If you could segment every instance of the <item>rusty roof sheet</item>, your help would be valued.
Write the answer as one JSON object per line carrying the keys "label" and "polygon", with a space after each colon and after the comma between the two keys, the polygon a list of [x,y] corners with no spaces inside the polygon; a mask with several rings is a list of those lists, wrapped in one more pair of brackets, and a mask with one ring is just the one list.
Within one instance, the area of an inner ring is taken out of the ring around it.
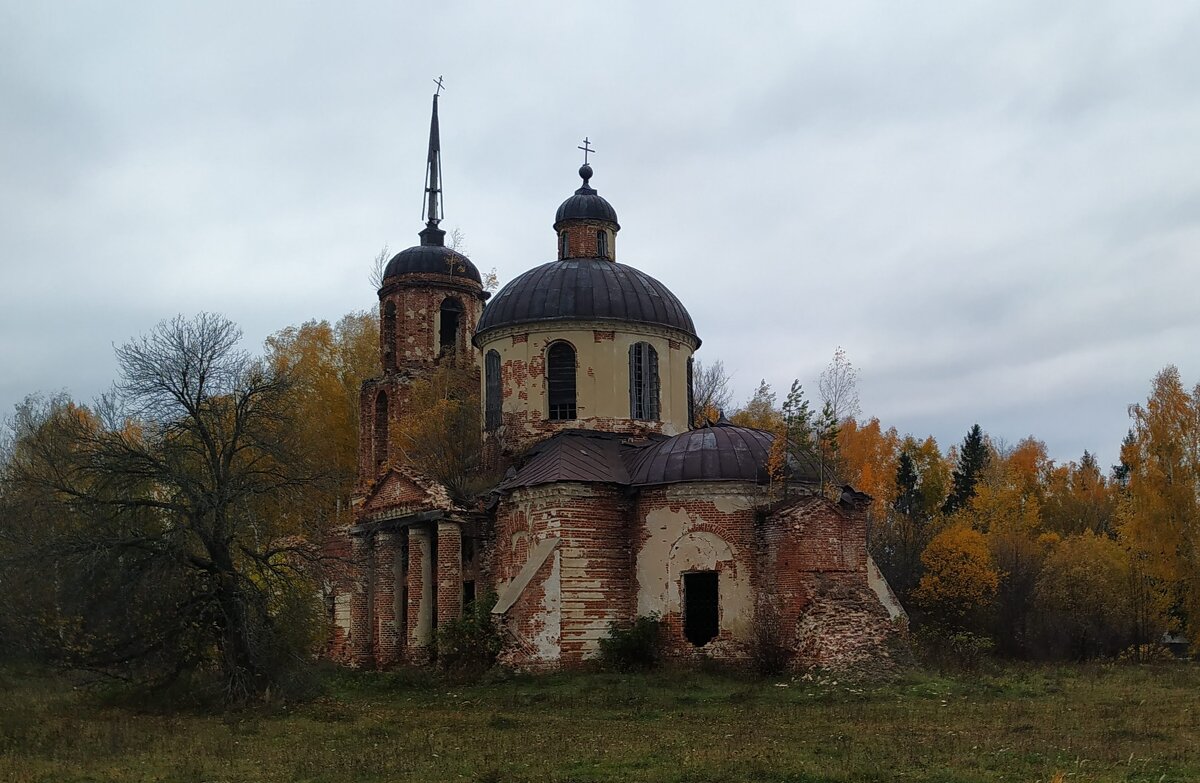
{"label": "rusty roof sheet", "polygon": [[629,475],[621,455],[622,446],[619,437],[606,433],[587,433],[575,431],[556,435],[535,447],[526,463],[513,475],[501,483],[499,489],[503,491],[558,482],[584,482],[629,485]]}

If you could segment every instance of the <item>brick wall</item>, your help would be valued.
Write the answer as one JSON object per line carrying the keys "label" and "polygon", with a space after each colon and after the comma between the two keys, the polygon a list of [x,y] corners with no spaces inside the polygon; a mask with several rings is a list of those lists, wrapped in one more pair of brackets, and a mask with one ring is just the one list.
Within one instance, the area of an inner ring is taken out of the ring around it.
{"label": "brick wall", "polygon": [[599,639],[606,635],[610,621],[628,618],[631,601],[629,506],[617,487],[564,483],[518,490],[503,501],[497,511],[495,567],[498,587],[512,580],[522,570],[535,543],[548,537],[558,538],[561,542],[504,620],[516,643],[511,659],[514,664],[530,664],[547,657],[565,664],[577,663],[595,654]]}

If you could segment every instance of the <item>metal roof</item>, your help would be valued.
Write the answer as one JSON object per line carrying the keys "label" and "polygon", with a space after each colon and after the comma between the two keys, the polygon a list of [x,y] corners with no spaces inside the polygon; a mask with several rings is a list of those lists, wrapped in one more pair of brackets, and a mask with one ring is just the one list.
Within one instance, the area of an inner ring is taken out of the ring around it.
{"label": "metal roof", "polygon": [[722,481],[731,480],[764,483],[768,480],[767,463],[774,437],[770,432],[727,424],[716,424],[682,433],[641,451],[629,468],[632,485],[639,486],[698,481]]}
{"label": "metal roof", "polygon": [[[634,487],[701,481],[742,481],[762,484],[768,482],[767,465],[774,434],[765,431],[719,423],[669,437],[635,443],[620,434],[576,430],[560,433],[540,443],[531,450],[524,465],[499,486],[500,491],[560,482],[608,483]],[[793,479],[805,479],[793,472]]]}
{"label": "metal roof", "polygon": [[472,280],[477,283],[483,284],[478,270],[466,256],[440,244],[422,244],[398,252],[389,262],[385,268],[384,279],[410,274],[443,274]]}
{"label": "metal roof", "polygon": [[521,469],[501,483],[499,490],[506,491],[522,487],[569,481],[629,485],[629,475],[621,456],[621,444],[618,436],[607,433],[574,431],[559,434],[539,444],[531,451],[529,460]]}
{"label": "metal roof", "polygon": [[615,210],[609,202],[598,194],[594,188],[590,187],[589,180],[593,173],[591,166],[586,163],[578,170],[584,184],[561,204],[556,213],[555,228],[564,221],[580,219],[605,221],[614,224],[618,230],[620,228]]}
{"label": "metal roof", "polygon": [[477,338],[486,331],[515,324],[560,320],[596,320],[637,322],[675,328],[699,340],[692,319],[678,298],[662,283],[635,268],[603,259],[567,259],[546,263],[518,276],[500,290],[484,309],[476,331]]}

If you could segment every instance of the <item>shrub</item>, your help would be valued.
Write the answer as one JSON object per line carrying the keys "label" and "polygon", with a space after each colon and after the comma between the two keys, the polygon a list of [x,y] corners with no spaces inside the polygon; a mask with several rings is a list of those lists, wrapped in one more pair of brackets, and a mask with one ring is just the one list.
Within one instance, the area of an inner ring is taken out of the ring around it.
{"label": "shrub", "polygon": [[439,627],[436,633],[439,666],[448,671],[464,674],[479,674],[493,667],[503,647],[503,640],[499,628],[492,618],[491,611],[497,600],[495,592],[489,591],[465,608],[461,616]]}
{"label": "shrub", "polygon": [[976,671],[993,651],[994,643],[989,637],[965,631],[945,631],[927,627],[915,634],[914,639],[923,659],[927,664],[943,669],[965,671]]}
{"label": "shrub", "polygon": [[622,671],[648,670],[658,665],[661,660],[661,622],[657,614],[640,616],[631,621],[614,621],[610,623],[608,636],[599,641],[599,659],[602,667],[609,670]]}
{"label": "shrub", "polygon": [[753,668],[761,675],[776,675],[785,671],[793,658],[793,651],[784,642],[784,636],[781,619],[777,608],[764,602],[756,608],[754,625],[748,647],[748,651]]}

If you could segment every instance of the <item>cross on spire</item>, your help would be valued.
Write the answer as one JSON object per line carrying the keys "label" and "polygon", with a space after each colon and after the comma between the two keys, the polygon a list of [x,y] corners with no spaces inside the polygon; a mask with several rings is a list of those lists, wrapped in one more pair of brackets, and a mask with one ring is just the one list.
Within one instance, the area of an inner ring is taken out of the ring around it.
{"label": "cross on spire", "polygon": [[435,93],[435,97],[439,95],[444,88],[443,82],[443,78],[440,74],[434,81],[437,86]]}
{"label": "cross on spire", "polygon": [[587,165],[588,163],[588,155],[596,152],[595,150],[590,148],[590,143],[588,137],[585,137],[584,141],[582,146],[577,147],[577,149],[583,150],[585,154],[585,159],[584,164]]}

